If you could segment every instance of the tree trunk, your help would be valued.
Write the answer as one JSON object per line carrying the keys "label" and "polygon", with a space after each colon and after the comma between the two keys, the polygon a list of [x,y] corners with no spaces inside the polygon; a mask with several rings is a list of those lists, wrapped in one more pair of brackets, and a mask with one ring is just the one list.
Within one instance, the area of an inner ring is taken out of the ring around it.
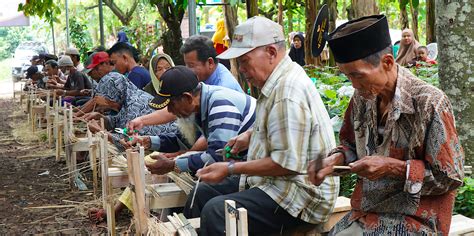
{"label": "tree trunk", "polygon": [[[225,5],[224,6],[224,14],[226,27],[228,35],[231,40],[233,36],[235,27],[238,25],[237,6]],[[243,85],[247,83],[244,79],[244,84],[243,83],[239,78],[238,65],[236,59],[232,59],[230,60],[231,68],[231,72],[235,78],[237,78],[242,88],[244,88],[244,86]],[[230,2],[227,0],[226,3]]]}
{"label": "tree trunk", "polygon": [[457,129],[460,141],[464,149],[466,161],[466,165],[474,165],[474,89],[473,82],[474,74],[472,66],[474,63],[474,33],[474,15],[471,9],[474,9],[474,1],[442,1],[440,0],[436,2],[436,29],[439,52],[438,60],[439,64],[439,74],[440,86],[451,100],[455,117]]}
{"label": "tree trunk", "polygon": [[306,22],[306,26],[305,30],[306,34],[304,45],[305,49],[305,60],[306,64],[308,64],[321,65],[320,58],[321,57],[316,58],[312,56],[311,51],[311,38],[315,20],[320,7],[320,3],[319,0],[305,0],[305,8]]}
{"label": "tree trunk", "polygon": [[418,30],[418,7],[414,7],[413,2],[413,0],[409,0],[410,6],[410,10],[412,18],[411,25],[412,25],[412,29],[414,36],[417,41],[419,41]]}
{"label": "tree trunk", "polygon": [[[327,0],[329,13],[329,25],[328,32],[331,32],[335,30],[336,26],[337,14],[338,16],[337,7],[337,1],[335,0]],[[329,62],[328,60],[329,66],[335,66],[336,64],[333,56],[331,50],[329,50]]]}
{"label": "tree trunk", "polygon": [[356,19],[365,16],[379,14],[379,10],[378,8],[375,0],[351,0],[351,5],[349,13],[349,19]]}
{"label": "tree trunk", "polygon": [[283,22],[283,0],[278,0],[278,24],[279,24],[283,27],[284,27]]}
{"label": "tree trunk", "polygon": [[[400,25],[402,30],[405,29],[409,28],[408,15],[406,7],[406,5],[400,5]],[[401,1],[403,0],[399,0],[399,4],[401,4]]]}
{"label": "tree trunk", "polygon": [[247,10],[247,18],[250,18],[254,16],[258,15],[258,0],[247,0],[246,4]]}
{"label": "tree trunk", "polygon": [[435,18],[436,20],[435,13],[435,0],[427,0],[426,3],[426,44],[436,42],[435,27]]}
{"label": "tree trunk", "polygon": [[131,3],[131,8],[127,10],[128,11],[124,13],[115,3],[114,0],[103,0],[103,3],[109,7],[112,11],[119,19],[124,26],[128,26],[133,17],[133,14],[136,9],[138,5],[138,0],[134,0],[132,4]]}
{"label": "tree trunk", "polygon": [[293,26],[293,15],[291,11],[289,11],[287,12],[288,26],[288,33],[289,33],[294,31]]}
{"label": "tree trunk", "polygon": [[177,0],[175,4],[171,1],[151,0],[150,3],[155,6],[156,6],[161,16],[166,23],[167,29],[163,32],[162,36],[163,48],[164,53],[170,55],[176,65],[183,65],[184,63],[183,58],[180,52],[180,49],[182,45],[181,24],[184,14],[184,0]]}

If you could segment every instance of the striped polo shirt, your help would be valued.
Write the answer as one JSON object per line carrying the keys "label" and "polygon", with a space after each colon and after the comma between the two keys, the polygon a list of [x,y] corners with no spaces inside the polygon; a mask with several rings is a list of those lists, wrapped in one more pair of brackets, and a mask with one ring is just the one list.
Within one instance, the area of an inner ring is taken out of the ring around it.
{"label": "striped polo shirt", "polygon": [[186,158],[178,159],[175,163],[181,171],[189,171],[194,172],[203,167],[205,163],[211,164],[215,162],[223,161],[223,157],[216,155],[215,151],[224,147],[230,139],[244,132],[253,126],[255,119],[256,100],[248,95],[224,87],[208,85],[201,83],[202,87],[201,94],[200,112],[196,115],[195,124],[207,140],[208,146],[207,150],[202,153],[191,155]]}

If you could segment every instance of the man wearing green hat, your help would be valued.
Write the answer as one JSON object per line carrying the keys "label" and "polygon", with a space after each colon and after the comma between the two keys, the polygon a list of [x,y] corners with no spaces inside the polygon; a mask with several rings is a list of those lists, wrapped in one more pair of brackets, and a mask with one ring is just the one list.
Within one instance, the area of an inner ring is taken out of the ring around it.
{"label": "man wearing green hat", "polygon": [[351,198],[352,210],[331,230],[330,235],[448,235],[456,190],[462,183],[464,155],[457,134],[451,105],[446,95],[440,90],[415,77],[410,71],[397,64],[392,54],[392,49],[387,20],[382,14],[360,18],[343,24],[330,34],[328,42],[340,71],[346,75],[356,90],[345,113],[343,125],[340,131],[340,146],[336,147],[320,166],[314,160],[308,169],[309,177],[314,184],[318,185],[333,172],[333,166],[348,165],[351,171],[359,177]]}

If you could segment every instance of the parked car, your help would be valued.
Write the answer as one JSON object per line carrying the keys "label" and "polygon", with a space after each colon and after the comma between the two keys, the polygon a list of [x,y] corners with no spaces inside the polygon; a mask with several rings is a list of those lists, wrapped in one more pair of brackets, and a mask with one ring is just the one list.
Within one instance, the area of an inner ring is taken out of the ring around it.
{"label": "parked car", "polygon": [[48,53],[48,50],[44,44],[40,42],[32,41],[27,41],[21,43],[16,49],[14,55],[14,59],[12,67],[12,77],[14,82],[21,80],[24,76],[24,74],[27,69],[31,64],[30,60],[33,56],[41,54]]}

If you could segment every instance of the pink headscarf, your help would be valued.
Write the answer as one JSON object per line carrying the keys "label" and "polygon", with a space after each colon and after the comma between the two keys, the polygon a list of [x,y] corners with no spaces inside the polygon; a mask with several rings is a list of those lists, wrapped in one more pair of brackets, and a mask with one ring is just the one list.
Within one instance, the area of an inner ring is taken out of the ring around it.
{"label": "pink headscarf", "polygon": [[403,36],[400,42],[400,46],[396,60],[397,63],[403,66],[405,66],[410,62],[416,58],[416,52],[417,48],[421,45],[416,40],[414,37],[413,31],[410,29],[404,29],[402,32],[402,37],[404,33],[408,33],[411,35],[412,41],[411,43],[407,44],[404,43],[404,41]]}

